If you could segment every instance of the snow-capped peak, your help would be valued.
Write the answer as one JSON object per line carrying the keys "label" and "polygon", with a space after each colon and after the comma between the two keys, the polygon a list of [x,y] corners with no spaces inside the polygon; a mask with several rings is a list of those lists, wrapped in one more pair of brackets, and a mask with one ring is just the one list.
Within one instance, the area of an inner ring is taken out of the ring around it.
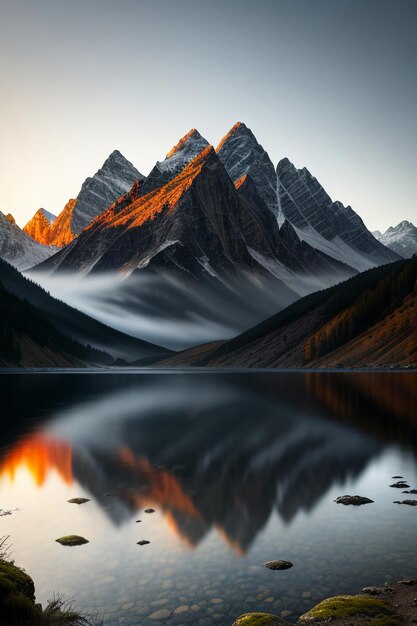
{"label": "snow-capped peak", "polygon": [[379,231],[374,231],[374,236],[383,244],[398,254],[405,258],[411,257],[412,255],[417,253],[417,229],[410,221],[404,220],[395,226],[391,226],[383,234]]}

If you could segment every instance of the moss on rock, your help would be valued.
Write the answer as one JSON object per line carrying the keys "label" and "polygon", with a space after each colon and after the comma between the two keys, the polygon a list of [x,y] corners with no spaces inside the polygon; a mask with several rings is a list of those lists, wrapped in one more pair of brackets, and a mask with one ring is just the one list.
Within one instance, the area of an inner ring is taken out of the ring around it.
{"label": "moss on rock", "polygon": [[57,539],[55,541],[65,546],[75,546],[82,545],[88,543],[89,543],[89,541],[83,537],[76,535],[67,535],[69,536],[64,536]]}
{"label": "moss on rock", "polygon": [[7,580],[11,582],[17,591],[26,595],[30,599],[34,602],[35,596],[35,587],[32,578],[21,569],[19,567],[15,566],[13,562],[8,562],[0,559],[0,580]]}
{"label": "moss on rock", "polygon": [[253,612],[249,613],[243,614],[237,618],[233,624],[233,626],[282,626],[283,622],[277,615],[259,612]]}
{"label": "moss on rock", "polygon": [[34,603],[34,583],[30,576],[17,567],[12,563],[0,560],[0,626],[4,626],[12,624],[17,624],[36,626],[42,622],[42,611],[40,607]]}
{"label": "moss on rock", "polygon": [[374,626],[395,626],[400,623],[399,619],[395,616],[390,606],[385,602],[377,598],[363,595],[358,595],[354,596],[337,596],[329,598],[321,602],[299,618],[300,623],[318,622],[333,619],[342,619],[354,616],[360,616],[374,618],[368,622]]}

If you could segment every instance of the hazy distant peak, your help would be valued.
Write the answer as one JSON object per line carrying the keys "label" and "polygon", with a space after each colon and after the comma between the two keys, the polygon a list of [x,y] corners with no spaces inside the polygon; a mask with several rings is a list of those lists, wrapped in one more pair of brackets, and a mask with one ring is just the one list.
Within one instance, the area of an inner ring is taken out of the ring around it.
{"label": "hazy distant peak", "polygon": [[395,226],[391,226],[383,233],[376,231],[372,234],[383,244],[404,258],[408,258],[417,253],[417,229],[411,221],[404,220]]}

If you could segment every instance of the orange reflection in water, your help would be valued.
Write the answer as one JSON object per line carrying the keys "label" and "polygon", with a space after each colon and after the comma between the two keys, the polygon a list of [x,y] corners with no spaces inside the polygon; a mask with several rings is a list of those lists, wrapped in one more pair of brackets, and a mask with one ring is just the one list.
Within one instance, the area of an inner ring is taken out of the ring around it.
{"label": "orange reflection in water", "polygon": [[177,478],[167,471],[156,468],[144,457],[136,458],[133,452],[129,448],[125,447],[119,450],[119,458],[125,465],[130,467],[132,472],[137,478],[140,483],[147,485],[147,489],[145,493],[138,493],[135,497],[135,501],[139,509],[151,504],[159,506],[163,509],[176,509],[189,516],[196,518],[201,519],[201,515],[195,506],[192,500],[184,491]]}
{"label": "orange reflection in water", "polygon": [[67,485],[73,484],[72,461],[71,447],[67,442],[48,438],[44,435],[38,434],[26,439],[17,444],[6,456],[2,461],[0,465],[0,479],[8,478],[13,482],[19,469],[23,468],[29,471],[29,472],[38,488],[43,485],[52,469],[56,471]]}

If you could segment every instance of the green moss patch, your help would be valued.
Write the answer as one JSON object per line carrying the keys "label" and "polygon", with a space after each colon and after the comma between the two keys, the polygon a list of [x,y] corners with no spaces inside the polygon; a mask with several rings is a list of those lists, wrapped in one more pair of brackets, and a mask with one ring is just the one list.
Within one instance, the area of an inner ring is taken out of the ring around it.
{"label": "green moss patch", "polygon": [[401,621],[397,616],[393,614],[394,615],[380,615],[374,618],[369,622],[369,626],[400,626],[401,622]]}
{"label": "green moss patch", "polygon": [[34,583],[31,577],[11,562],[0,560],[0,581],[9,581],[15,588],[19,592],[27,596],[30,600],[34,601],[35,597],[35,590]]}
{"label": "green moss patch", "polygon": [[40,607],[35,605],[34,600],[34,584],[32,579],[24,572],[12,563],[0,560],[0,622],[3,624],[18,624],[36,626],[41,623],[42,613]]}
{"label": "green moss patch", "polygon": [[67,535],[69,536],[64,536],[57,539],[56,538],[56,542],[60,543],[61,545],[68,546],[77,546],[89,543],[89,541],[83,537],[76,535]]}
{"label": "green moss patch", "polygon": [[233,624],[233,626],[282,626],[283,622],[278,616],[272,614],[257,612],[243,614],[237,618]]}
{"label": "green moss patch", "polygon": [[327,599],[321,602],[299,618],[299,621],[303,623],[319,621],[323,621],[331,619],[341,619],[354,616],[360,616],[374,618],[370,623],[374,626],[394,626],[400,623],[393,613],[393,611],[387,603],[379,599],[363,595],[357,595],[355,596],[338,596]]}

